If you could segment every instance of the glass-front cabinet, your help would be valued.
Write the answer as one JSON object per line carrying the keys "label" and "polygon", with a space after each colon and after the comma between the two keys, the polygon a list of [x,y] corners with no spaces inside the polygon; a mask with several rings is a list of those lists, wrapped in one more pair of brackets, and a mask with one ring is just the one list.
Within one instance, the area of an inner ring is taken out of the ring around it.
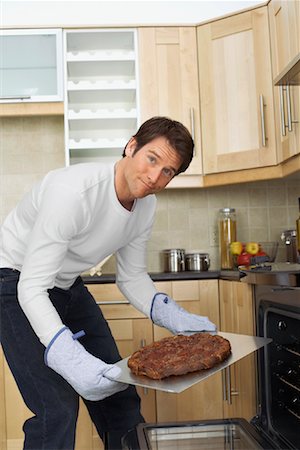
{"label": "glass-front cabinet", "polygon": [[62,51],[62,29],[25,29],[20,30],[0,30],[0,103],[33,102],[58,102],[63,100],[63,74]]}
{"label": "glass-front cabinet", "polygon": [[137,65],[136,38],[136,29],[89,29],[87,30],[66,30],[64,42],[65,48],[65,128],[66,165],[91,161],[113,162],[121,158],[123,150],[127,142],[136,131],[139,124]]}

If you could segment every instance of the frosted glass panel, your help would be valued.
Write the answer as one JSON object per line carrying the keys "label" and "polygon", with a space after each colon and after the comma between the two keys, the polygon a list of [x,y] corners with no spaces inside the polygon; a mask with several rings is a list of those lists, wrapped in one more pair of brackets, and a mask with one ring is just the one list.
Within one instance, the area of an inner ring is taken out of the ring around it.
{"label": "frosted glass panel", "polygon": [[58,94],[57,77],[57,36],[54,34],[18,34],[14,35],[0,35],[0,97],[13,96],[27,97],[38,96],[54,96]]}

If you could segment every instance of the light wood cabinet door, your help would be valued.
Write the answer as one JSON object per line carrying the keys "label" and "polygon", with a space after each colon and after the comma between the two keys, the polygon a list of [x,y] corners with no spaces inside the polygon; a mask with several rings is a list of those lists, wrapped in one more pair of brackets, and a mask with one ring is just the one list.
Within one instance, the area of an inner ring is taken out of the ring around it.
{"label": "light wood cabinet door", "polygon": [[189,130],[194,138],[195,146],[194,158],[186,172],[180,176],[202,174],[201,158],[200,117],[197,57],[196,27],[147,27],[138,29],[140,82],[140,105],[142,122],[155,115],[163,115],[182,122]]}
{"label": "light wood cabinet door", "polygon": [[269,44],[269,32],[267,8],[263,7],[197,27],[201,115],[202,145],[204,174],[224,172],[244,169],[266,167],[277,163],[275,142],[274,109],[272,82],[271,59]]}
{"label": "light wood cabinet door", "polygon": [[300,7],[299,0],[273,0],[268,4],[268,8],[270,23],[270,28],[272,49],[276,49],[274,53],[272,50],[272,58],[273,76],[274,78],[281,73],[292,60],[297,56],[300,51]]}
{"label": "light wood cabinet door", "polygon": [[[257,403],[256,386],[256,371],[255,354],[251,354],[238,362],[230,366],[229,370],[223,371],[223,377],[226,376],[226,384],[230,386],[230,391],[224,404],[224,417],[242,417],[249,420],[256,414]],[[255,330],[252,291],[252,286],[245,283],[221,280],[219,282],[221,329],[223,331],[248,335],[255,335]]]}
{"label": "light wood cabinet door", "polygon": [[[120,355],[124,358],[130,355],[139,348],[152,342],[153,340],[153,331],[152,322],[148,319],[123,319],[119,319],[109,320],[108,322],[119,349]],[[153,390],[136,387],[141,400],[141,412],[147,422],[156,422],[156,408],[155,391]],[[103,445],[93,424],[92,426],[92,438],[93,444],[91,449],[96,450],[103,450]],[[80,433],[79,428],[77,433]]]}
{"label": "light wood cabinet door", "polygon": [[32,412],[27,408],[20,394],[15,381],[5,360],[4,361],[4,385],[5,393],[4,397],[6,429],[6,442],[7,450],[23,450],[24,434],[22,428],[25,420],[33,416]]}
{"label": "light wood cabinet door", "polygon": [[[156,391],[157,407],[157,419],[159,422],[210,419],[223,418],[223,412],[222,379],[220,372],[179,394]],[[218,286],[218,280],[206,280],[196,281],[175,281],[171,282],[172,288],[172,297],[183,307],[193,313],[208,316],[219,328],[219,309]],[[172,334],[165,329],[160,327],[154,326],[154,341]]]}
{"label": "light wood cabinet door", "polygon": [[274,86],[275,113],[276,127],[276,133],[278,157],[278,161],[281,162],[286,160],[300,153],[300,86],[287,85],[289,86]]}
{"label": "light wood cabinet door", "polygon": [[[270,28],[272,58],[273,78],[275,79],[300,52],[300,4],[298,0],[291,0],[287,1],[279,0],[272,0],[268,5]],[[280,162],[300,153],[300,88],[292,84],[281,86],[274,86],[276,133],[278,151],[278,161]]]}

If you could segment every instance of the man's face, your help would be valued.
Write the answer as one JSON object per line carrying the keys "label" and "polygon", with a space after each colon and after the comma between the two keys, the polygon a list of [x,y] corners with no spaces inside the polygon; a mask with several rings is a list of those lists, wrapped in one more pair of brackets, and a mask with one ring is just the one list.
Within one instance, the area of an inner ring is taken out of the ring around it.
{"label": "man's face", "polygon": [[171,180],[176,174],[182,162],[181,158],[164,137],[158,137],[144,146],[134,154],[136,143],[134,139],[129,142],[125,151],[127,158],[124,173],[125,182],[129,192],[134,198],[141,198],[153,193],[161,191]]}

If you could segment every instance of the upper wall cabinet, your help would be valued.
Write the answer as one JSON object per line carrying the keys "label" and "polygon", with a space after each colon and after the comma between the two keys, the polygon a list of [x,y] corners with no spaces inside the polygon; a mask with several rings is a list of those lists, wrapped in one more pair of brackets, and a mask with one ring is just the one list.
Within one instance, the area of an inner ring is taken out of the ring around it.
{"label": "upper wall cabinet", "polygon": [[196,29],[192,27],[147,27],[138,29],[139,51],[141,119],[143,121],[153,116],[160,115],[167,116],[184,124],[192,134],[195,144],[195,155],[187,171],[175,179],[190,175],[197,175],[202,173],[201,158],[200,117],[197,58],[197,48]]}
{"label": "upper wall cabinet", "polygon": [[276,49],[277,50],[272,52],[273,78],[280,74],[293,59],[297,56],[300,51],[300,7],[299,0],[272,0],[268,5],[270,24],[272,49]]}
{"label": "upper wall cabinet", "polygon": [[[281,75],[300,52],[300,5],[298,0],[272,0],[268,5],[270,25],[271,45],[272,56],[273,78],[281,78]],[[274,87],[276,129],[278,148],[278,157],[279,161],[283,161],[295,155],[300,153],[300,86],[291,81],[285,81]]]}
{"label": "upper wall cabinet", "polygon": [[47,29],[31,30],[4,30],[0,31],[0,76],[1,80],[0,87],[0,103],[6,103],[29,102],[57,102],[63,100],[62,43],[62,30],[58,29]]}
{"label": "upper wall cabinet", "polygon": [[202,136],[204,170],[205,174],[269,166],[277,163],[275,142],[274,113],[271,64],[269,42],[269,33],[267,8],[263,7],[247,12],[239,14],[198,27],[198,42]]}
{"label": "upper wall cabinet", "polygon": [[91,29],[87,30],[65,30],[65,128],[66,164],[91,161],[102,161],[113,162],[121,158],[124,147],[130,138],[136,131],[139,122],[138,99],[138,83],[136,71],[136,31],[129,29]]}

